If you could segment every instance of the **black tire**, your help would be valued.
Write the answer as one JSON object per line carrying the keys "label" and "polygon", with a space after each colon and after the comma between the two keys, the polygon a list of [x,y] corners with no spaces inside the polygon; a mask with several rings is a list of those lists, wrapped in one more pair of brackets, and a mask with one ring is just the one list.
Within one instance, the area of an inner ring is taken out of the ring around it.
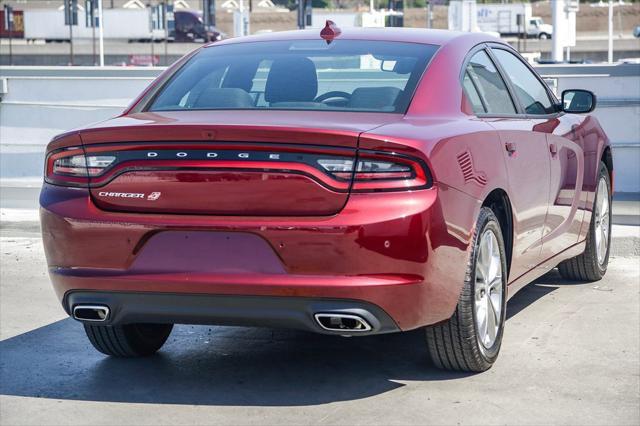
{"label": "black tire", "polygon": [[[475,229],[463,288],[459,298],[456,310],[452,317],[446,321],[426,328],[426,338],[430,360],[439,368],[450,370],[480,372],[488,370],[497,359],[501,343],[505,323],[507,270],[505,249],[499,222],[492,210],[484,206],[480,212]],[[474,300],[476,292],[476,264],[480,239],[487,229],[492,230],[498,243],[502,270],[502,282],[501,317],[498,331],[491,347],[486,348],[480,341],[475,318]]]}
{"label": "black tire", "polygon": [[608,241],[605,255],[602,264],[598,259],[597,249],[595,241],[596,227],[596,206],[598,202],[598,196],[594,197],[594,203],[593,212],[586,240],[586,246],[583,253],[573,258],[564,261],[558,265],[558,269],[562,277],[569,280],[582,281],[599,281],[605,274],[608,266],[611,244],[611,230],[612,218],[610,182],[610,178],[608,170],[604,163],[600,161],[598,184],[602,178],[609,189],[608,194],[609,209],[608,210]]}
{"label": "black tire", "polygon": [[172,331],[173,324],[129,324],[117,326],[109,326],[93,325],[84,323],[85,332],[91,343],[97,350],[107,355],[118,357],[139,357],[152,355],[160,349],[163,345]]}

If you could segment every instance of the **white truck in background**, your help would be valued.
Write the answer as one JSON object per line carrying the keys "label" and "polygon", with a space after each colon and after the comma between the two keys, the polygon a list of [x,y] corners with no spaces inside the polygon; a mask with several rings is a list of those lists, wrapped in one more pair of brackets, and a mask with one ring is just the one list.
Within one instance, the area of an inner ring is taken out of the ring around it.
{"label": "white truck in background", "polygon": [[[110,40],[117,40],[133,42],[156,40],[160,41],[166,38],[165,29],[152,29],[151,13],[149,9],[121,9],[104,9],[104,38]],[[43,40],[47,42],[68,42],[70,38],[69,26],[65,25],[64,14],[63,10],[41,9],[26,9],[24,13],[24,39],[28,41]],[[168,34],[168,41],[185,42],[201,42],[218,41],[225,35],[213,26],[205,25],[202,20],[202,15],[199,11],[179,9],[173,12],[174,18],[174,24]],[[73,40],[92,39],[94,29],[86,25],[84,11],[80,10],[78,14],[78,25],[73,26]]]}
{"label": "white truck in background", "polygon": [[[541,17],[532,16],[532,11],[531,4],[525,3],[513,3],[511,4],[477,4],[477,26],[480,31],[498,33],[503,36],[506,35],[516,35],[524,31],[528,37],[533,37],[541,39],[550,39],[553,33],[553,26],[545,24]],[[521,26],[518,25],[518,15],[523,15],[523,21]]]}
{"label": "white truck in background", "polygon": [[[151,30],[149,10],[143,9],[104,9],[104,39],[120,39],[126,41],[161,40],[165,38],[165,30]],[[26,9],[24,13],[24,38],[28,40],[69,41],[69,26],[65,25],[63,10],[49,9]],[[92,28],[86,26],[84,11],[78,11],[78,25],[73,26],[73,40],[92,39]]]}

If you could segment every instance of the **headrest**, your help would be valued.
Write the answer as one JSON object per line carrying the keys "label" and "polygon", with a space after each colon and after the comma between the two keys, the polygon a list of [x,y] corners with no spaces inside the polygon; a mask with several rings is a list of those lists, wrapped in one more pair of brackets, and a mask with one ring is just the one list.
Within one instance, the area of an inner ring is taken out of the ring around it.
{"label": "headrest", "polygon": [[267,79],[265,90],[265,100],[270,103],[281,102],[310,102],[316,97],[318,86],[317,75],[315,65],[309,58],[297,56],[277,59],[272,64]]}

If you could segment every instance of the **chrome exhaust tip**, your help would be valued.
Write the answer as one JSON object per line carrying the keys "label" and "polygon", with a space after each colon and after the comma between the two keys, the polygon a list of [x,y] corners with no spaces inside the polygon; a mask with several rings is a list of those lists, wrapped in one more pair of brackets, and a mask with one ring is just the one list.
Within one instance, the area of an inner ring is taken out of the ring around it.
{"label": "chrome exhaust tip", "polygon": [[368,332],[372,330],[371,325],[363,318],[357,315],[337,313],[318,313],[314,315],[314,317],[317,323],[325,330],[335,332],[342,332],[353,333]]}
{"label": "chrome exhaust tip", "polygon": [[73,309],[73,318],[80,321],[91,322],[102,322],[106,321],[109,317],[110,311],[108,307],[103,305],[76,305]]}

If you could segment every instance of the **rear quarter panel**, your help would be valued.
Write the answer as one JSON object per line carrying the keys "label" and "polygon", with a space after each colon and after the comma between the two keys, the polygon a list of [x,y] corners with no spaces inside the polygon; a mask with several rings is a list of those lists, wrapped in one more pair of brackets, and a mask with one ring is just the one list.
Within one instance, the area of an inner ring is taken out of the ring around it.
{"label": "rear quarter panel", "polygon": [[360,148],[376,150],[390,150],[422,158],[430,169],[434,182],[433,190],[437,191],[438,201],[432,208],[430,240],[431,258],[424,275],[431,284],[440,283],[443,293],[451,295],[446,299],[453,301],[451,314],[464,282],[470,244],[482,202],[491,191],[497,188],[506,188],[506,173],[497,132],[480,120],[472,118],[450,119],[421,119],[407,118],[401,123],[394,123],[361,135]]}
{"label": "rear quarter panel", "polygon": [[438,201],[435,206],[439,211],[433,215],[432,226],[440,227],[439,241],[432,243],[433,270],[426,272],[426,276],[435,281],[446,282],[450,292],[459,293],[464,282],[470,244],[482,202],[490,192],[497,188],[507,189],[506,172],[499,136],[495,129],[472,114],[459,80],[459,73],[465,57],[473,47],[487,40],[485,36],[467,35],[441,47],[435,55],[417,88],[408,111],[403,120],[385,125],[362,134],[359,141],[359,148],[391,150],[422,158],[430,169],[434,182],[434,190],[438,191]]}
{"label": "rear quarter panel", "polygon": [[577,124],[574,128],[574,141],[579,144],[583,151],[584,155],[584,173],[580,204],[579,208],[584,211],[584,215],[580,232],[579,240],[584,240],[587,235],[592,213],[599,173],[599,165],[604,152],[610,145],[610,141],[605,133],[596,117],[590,115],[586,116],[576,116],[577,120]]}

